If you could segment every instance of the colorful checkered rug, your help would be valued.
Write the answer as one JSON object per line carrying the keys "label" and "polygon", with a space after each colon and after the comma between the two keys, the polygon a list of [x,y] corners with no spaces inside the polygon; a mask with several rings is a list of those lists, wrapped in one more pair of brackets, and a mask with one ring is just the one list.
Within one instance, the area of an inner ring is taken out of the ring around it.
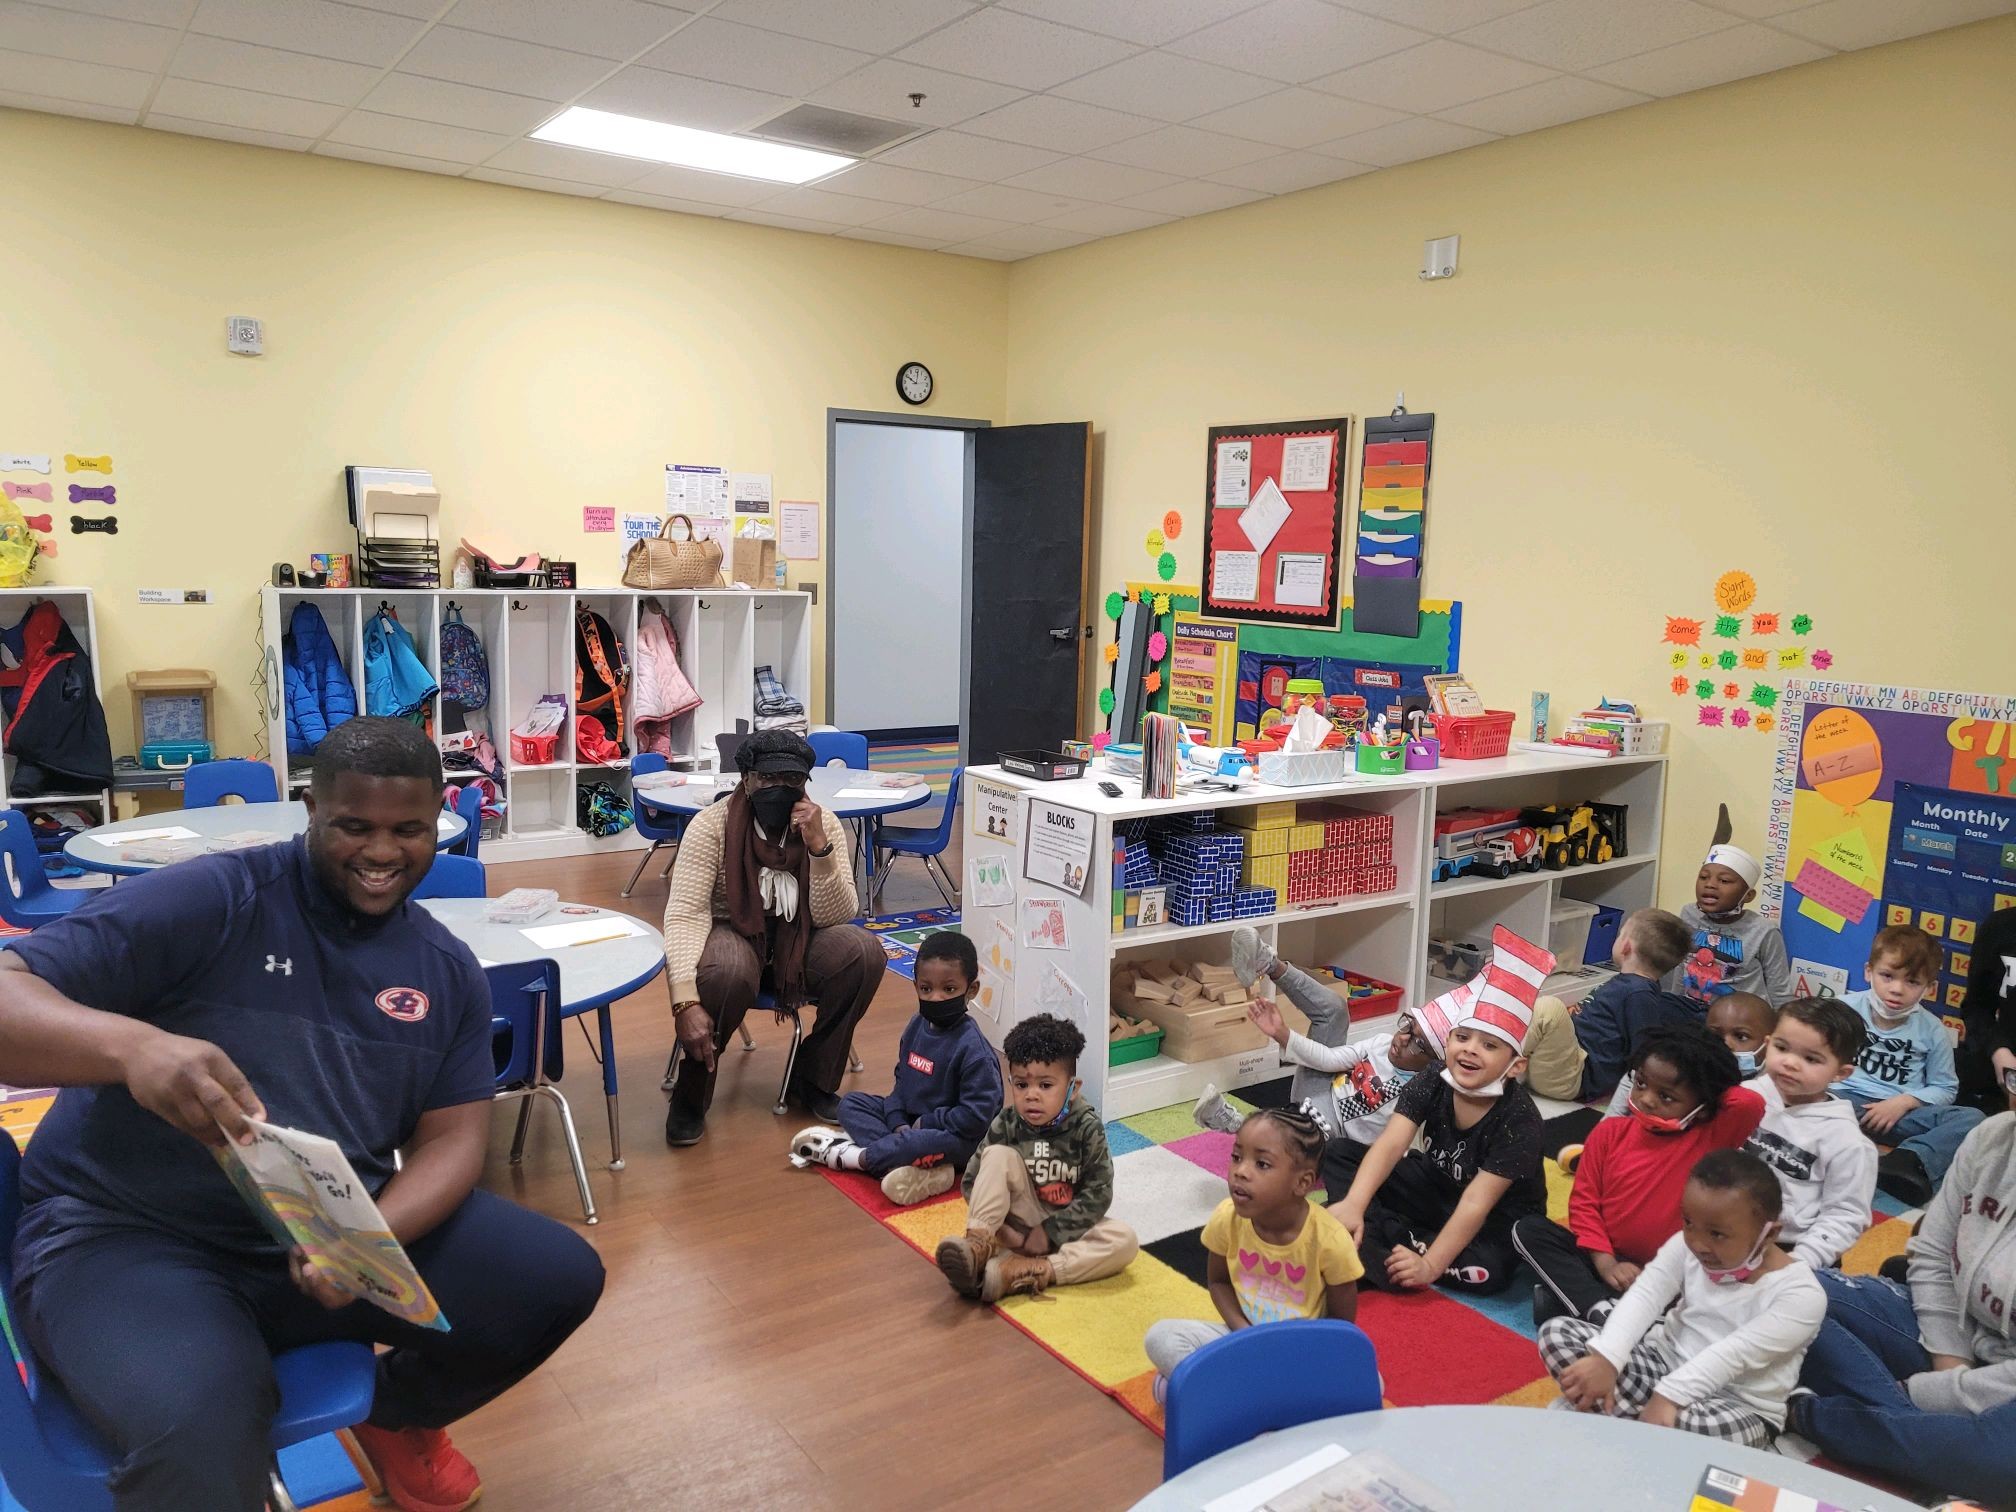
{"label": "colorful checkered rug", "polygon": [[907,979],[914,980],[917,948],[928,935],[945,930],[956,930],[960,921],[959,912],[938,908],[866,918],[859,921],[882,941],[891,971]]}
{"label": "colorful checkered rug", "polygon": [[870,768],[878,771],[915,773],[929,784],[933,793],[941,796],[946,793],[951,773],[959,764],[957,743],[949,742],[876,744],[871,746]]}

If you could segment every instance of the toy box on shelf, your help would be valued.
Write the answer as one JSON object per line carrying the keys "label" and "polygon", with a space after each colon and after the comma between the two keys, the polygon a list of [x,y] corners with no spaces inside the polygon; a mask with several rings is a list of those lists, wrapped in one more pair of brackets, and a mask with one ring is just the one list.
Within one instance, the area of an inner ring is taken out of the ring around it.
{"label": "toy box on shelf", "polygon": [[1599,698],[1598,705],[1569,719],[1562,731],[1547,743],[1522,743],[1522,749],[1565,749],[1596,757],[1664,754],[1670,726],[1664,721],[1642,719],[1636,704]]}

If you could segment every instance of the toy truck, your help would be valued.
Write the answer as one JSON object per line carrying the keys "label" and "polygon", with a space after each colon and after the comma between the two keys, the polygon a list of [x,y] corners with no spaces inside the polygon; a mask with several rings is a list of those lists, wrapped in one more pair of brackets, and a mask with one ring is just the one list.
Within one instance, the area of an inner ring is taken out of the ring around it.
{"label": "toy truck", "polygon": [[1547,869],[1557,871],[1580,865],[1614,859],[1618,852],[1614,837],[1606,825],[1599,823],[1596,808],[1587,802],[1569,806],[1553,805],[1522,810],[1520,820],[1536,831],[1541,854]]}
{"label": "toy truck", "polygon": [[1519,811],[1464,809],[1438,815],[1435,824],[1435,853],[1432,866],[1432,880],[1441,881],[1475,873],[1503,878],[1520,869],[1537,870],[1542,863],[1542,849],[1537,835],[1520,821]]}

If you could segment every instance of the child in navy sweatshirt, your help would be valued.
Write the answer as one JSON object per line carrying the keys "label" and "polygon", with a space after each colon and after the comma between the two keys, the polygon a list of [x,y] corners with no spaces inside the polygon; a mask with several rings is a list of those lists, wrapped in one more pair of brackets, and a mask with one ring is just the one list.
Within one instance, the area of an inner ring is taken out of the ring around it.
{"label": "child in navy sweatshirt", "polygon": [[844,1131],[816,1125],[799,1131],[791,1141],[791,1162],[801,1167],[815,1164],[838,1170],[863,1170],[879,1179],[890,1202],[909,1206],[950,1190],[1003,1102],[1003,1087],[996,1054],[967,1010],[978,983],[977,951],[966,935],[944,930],[925,938],[917,955],[915,978],[920,1006],[900,1040],[893,1091],[885,1096],[856,1091],[841,1098],[840,1119]]}

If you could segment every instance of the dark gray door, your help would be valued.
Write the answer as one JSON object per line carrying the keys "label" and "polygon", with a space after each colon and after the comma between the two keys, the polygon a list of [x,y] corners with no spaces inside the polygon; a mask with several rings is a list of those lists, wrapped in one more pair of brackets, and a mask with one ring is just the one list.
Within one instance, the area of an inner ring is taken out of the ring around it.
{"label": "dark gray door", "polygon": [[1056,748],[1062,740],[1079,736],[1083,704],[1085,656],[1091,629],[1087,614],[1091,424],[1078,422],[988,428],[973,432],[973,506],[968,614],[964,759],[968,764],[992,763],[1004,749]]}

